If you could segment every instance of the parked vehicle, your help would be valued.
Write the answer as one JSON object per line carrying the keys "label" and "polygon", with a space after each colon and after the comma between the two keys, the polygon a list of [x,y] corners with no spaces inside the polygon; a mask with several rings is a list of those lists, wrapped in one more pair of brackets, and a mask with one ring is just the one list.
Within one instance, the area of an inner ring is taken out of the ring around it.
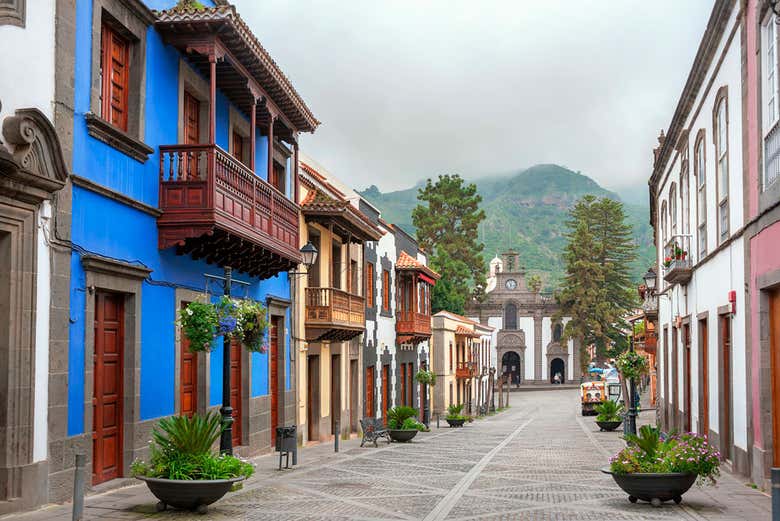
{"label": "parked vehicle", "polygon": [[600,381],[583,382],[580,387],[581,391],[581,400],[582,416],[596,415],[595,406],[603,403],[607,398],[607,393],[606,382]]}

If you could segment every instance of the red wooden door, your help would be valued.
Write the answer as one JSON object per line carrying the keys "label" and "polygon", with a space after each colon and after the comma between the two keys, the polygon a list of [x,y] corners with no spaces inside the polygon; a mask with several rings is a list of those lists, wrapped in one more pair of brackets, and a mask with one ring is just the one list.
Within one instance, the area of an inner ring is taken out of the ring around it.
{"label": "red wooden door", "polygon": [[241,375],[242,370],[241,363],[241,348],[239,343],[231,341],[230,366],[230,400],[233,411],[232,438],[232,443],[233,447],[241,446],[241,427]]}
{"label": "red wooden door", "polygon": [[780,467],[780,291],[775,291],[769,294],[769,336],[771,360],[772,421],[773,459],[773,467]]}
{"label": "red wooden door", "polygon": [[728,460],[732,460],[731,450],[732,442],[732,425],[731,410],[732,396],[731,373],[731,330],[730,315],[724,315],[720,317],[721,325],[721,334],[722,378],[722,390],[720,395],[723,402],[721,424],[721,454]]}
{"label": "red wooden door", "polygon": [[375,375],[375,369],[373,365],[366,368],[366,379],[365,383],[366,389],[366,417],[374,417],[375,413],[376,413],[374,403]]}
{"label": "red wooden door", "polygon": [[122,436],[123,414],[122,407],[124,320],[123,297],[118,294],[98,292],[95,298],[93,420],[93,484],[101,483],[121,476],[122,462]]}
{"label": "red wooden door", "polygon": [[700,433],[709,437],[709,391],[708,338],[708,329],[707,320],[705,319],[700,321],[700,342],[702,366],[701,369],[701,383],[702,387],[701,392],[701,420]]}
{"label": "red wooden door", "polygon": [[382,374],[382,416],[383,422],[386,426],[387,420],[387,410],[389,406],[389,375],[390,365],[383,365]]}
{"label": "red wooden door", "polygon": [[279,343],[278,339],[279,329],[279,317],[272,317],[270,328],[270,370],[269,379],[270,393],[271,441],[274,446],[276,437],[276,429],[278,425],[278,406],[279,384],[278,364],[279,360]]}
{"label": "red wooden door", "polygon": [[684,421],[682,427],[684,431],[689,432],[692,430],[691,408],[691,366],[690,331],[690,324],[685,324],[682,329],[684,357],[684,395],[683,399],[684,407]]}
{"label": "red wooden door", "polygon": [[[200,144],[200,101],[188,92],[184,90],[184,107],[183,116],[184,144]],[[183,170],[186,174],[186,178],[196,178],[199,174],[199,155],[195,154],[192,158],[185,154],[181,160]]]}
{"label": "red wooden door", "polygon": [[407,398],[408,402],[407,405],[413,408],[414,404],[414,381],[413,368],[413,364],[409,363],[408,366],[408,389]]}
{"label": "red wooden door", "polygon": [[241,135],[234,131],[232,136],[233,150],[233,155],[238,161],[243,162],[244,158],[243,143],[243,139]]}
{"label": "red wooden door", "polygon": [[[197,355],[190,351],[190,342],[186,335],[182,332],[181,338],[180,369],[180,415],[191,417],[196,412],[197,406]],[[181,307],[185,307],[190,303],[184,302]]]}
{"label": "red wooden door", "polygon": [[406,387],[406,383],[407,379],[406,375],[407,365],[406,363],[402,363],[400,367],[401,371],[400,378],[400,399],[399,403],[404,406],[407,402],[407,400],[406,393],[407,395]]}

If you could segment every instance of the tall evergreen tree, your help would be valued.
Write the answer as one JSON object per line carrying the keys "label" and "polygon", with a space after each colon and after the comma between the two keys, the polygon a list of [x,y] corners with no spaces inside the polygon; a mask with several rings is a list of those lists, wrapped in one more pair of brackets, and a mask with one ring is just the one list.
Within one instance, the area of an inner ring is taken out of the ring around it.
{"label": "tall evergreen tree", "polygon": [[558,297],[561,307],[557,318],[565,316],[571,317],[564,330],[564,339],[575,338],[580,340],[586,345],[595,345],[600,356],[614,356],[627,346],[624,332],[627,327],[624,316],[636,306],[635,288],[630,276],[631,264],[636,256],[631,227],[627,222],[622,203],[608,198],[597,199],[592,196],[585,196],[571,209],[567,235],[568,243],[563,254],[566,270],[563,285]]}
{"label": "tall evergreen tree", "polygon": [[434,288],[432,296],[432,307],[434,312],[444,309],[462,314],[467,298],[479,294],[481,285],[479,283],[484,275],[485,269],[482,253],[484,246],[478,239],[478,226],[485,217],[485,213],[480,207],[481,200],[475,184],[466,184],[459,175],[440,175],[435,183],[428,179],[426,186],[418,190],[418,205],[413,211],[412,216],[420,245],[428,251],[431,266],[443,276]]}

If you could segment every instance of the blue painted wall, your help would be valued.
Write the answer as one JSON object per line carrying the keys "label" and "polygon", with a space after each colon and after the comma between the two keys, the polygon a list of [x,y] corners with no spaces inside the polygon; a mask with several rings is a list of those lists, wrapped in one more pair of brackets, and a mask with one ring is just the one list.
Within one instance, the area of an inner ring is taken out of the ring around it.
{"label": "blue painted wall", "polygon": [[[69,339],[68,435],[84,433],[85,384],[84,379],[84,342],[87,325],[85,321],[87,283],[80,257],[85,253],[95,253],[111,258],[143,264],[152,270],[151,277],[142,284],[140,333],[141,337],[140,414],[142,421],[174,413],[175,343],[175,287],[204,290],[204,273],[221,275],[221,268],[175,254],[171,249],[158,251],[156,218],[124,204],[74,185],[72,239],[75,245],[71,261],[71,321]],[[165,45],[153,27],[147,31],[144,141],[155,150],[145,165],[88,135],[84,115],[90,109],[92,0],[78,0],[76,11],[75,99],[73,172],[156,208],[158,204],[158,146],[177,143],[179,64],[181,56],[174,48]],[[270,295],[290,299],[288,278],[286,272],[265,281],[236,272],[236,278],[250,282],[249,296],[263,302]],[[268,354],[252,353],[251,358],[251,396],[268,395]],[[209,403],[217,406],[221,401],[221,342],[216,342],[217,347],[211,354]],[[216,142],[227,150],[229,141],[229,101],[218,91],[217,101]],[[257,135],[257,167],[259,175],[266,180],[267,138]],[[285,334],[286,388],[290,389],[289,312]],[[149,0],[145,3],[152,9],[164,9],[176,4],[175,0]]]}

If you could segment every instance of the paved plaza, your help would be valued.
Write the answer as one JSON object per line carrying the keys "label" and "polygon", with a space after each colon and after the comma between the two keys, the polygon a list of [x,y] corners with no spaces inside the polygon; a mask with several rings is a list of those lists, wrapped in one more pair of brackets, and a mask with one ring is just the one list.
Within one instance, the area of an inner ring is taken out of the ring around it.
{"label": "paved plaza", "polygon": [[[117,520],[147,519],[160,520],[347,520],[438,520],[442,519],[517,520],[768,520],[771,514],[769,497],[726,473],[716,487],[692,488],[679,507],[670,502],[657,509],[645,503],[630,504],[622,491],[600,469],[623,444],[616,433],[599,433],[592,418],[581,418],[575,389],[512,393],[510,410],[459,429],[442,428],[418,435],[412,443],[360,448],[357,440],[346,441],[337,455],[330,444],[303,449],[297,469],[277,472],[273,455],[257,459],[258,473],[245,488],[212,506],[206,517],[187,512],[154,512],[155,500],[144,486],[134,486],[87,498],[86,519]],[[14,518],[23,521],[70,519],[70,506],[59,506]]]}

